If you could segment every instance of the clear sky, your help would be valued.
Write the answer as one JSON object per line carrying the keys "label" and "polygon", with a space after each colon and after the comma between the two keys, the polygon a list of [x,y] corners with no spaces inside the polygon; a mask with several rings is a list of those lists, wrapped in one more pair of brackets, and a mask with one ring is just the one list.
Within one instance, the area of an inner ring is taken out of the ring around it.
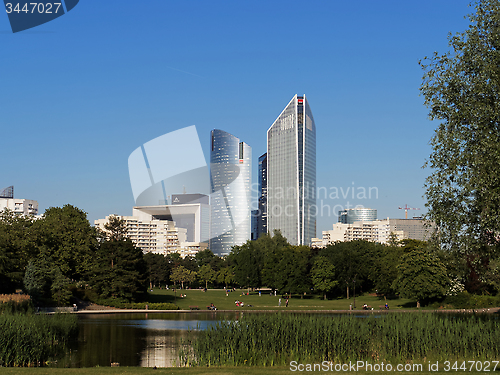
{"label": "clear sky", "polygon": [[[128,172],[128,155],[145,142],[172,131],[195,124],[208,161],[209,131],[216,128],[232,133],[253,148],[254,166],[253,179],[257,182],[257,158],[266,151],[266,131],[294,95],[307,94],[317,127],[317,183],[331,192],[337,189],[338,197],[323,198],[324,212],[317,220],[318,237],[338,219],[330,213],[332,208],[358,205],[378,209],[378,218],[404,218],[404,211],[397,208],[406,204],[422,210],[409,212],[409,216],[425,212],[424,181],[430,170],[421,168],[431,151],[428,143],[438,123],[429,121],[419,90],[422,74],[418,61],[436,51],[442,53],[448,50],[447,33],[465,30],[469,22],[463,17],[472,11],[468,0],[374,1],[313,0],[307,1],[256,0],[252,1],[82,0],[71,12],[49,23],[15,34],[11,32],[6,12],[0,18],[0,188],[15,185],[15,197],[38,200],[41,213],[48,207],[72,204],[86,211],[91,222],[110,214],[131,215],[134,202]],[[373,188],[371,199],[351,198],[353,185],[357,196],[361,188]]]}

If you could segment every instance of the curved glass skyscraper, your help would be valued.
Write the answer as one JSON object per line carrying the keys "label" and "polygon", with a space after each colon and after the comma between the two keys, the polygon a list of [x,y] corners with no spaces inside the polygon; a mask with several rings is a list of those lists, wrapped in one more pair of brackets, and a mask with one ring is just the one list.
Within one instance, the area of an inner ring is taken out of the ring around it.
{"label": "curved glass skyscraper", "polygon": [[221,130],[211,130],[211,167],[210,179],[211,185],[211,229],[210,250],[215,254],[221,256],[229,254],[233,246],[242,244],[250,239],[251,227],[251,162],[252,158],[251,147],[234,136]]}
{"label": "curved glass skyscraper", "polygon": [[316,213],[317,209],[315,196],[316,184],[316,129],[311,110],[305,96],[299,96],[295,95],[267,132],[267,217],[268,223],[267,230],[272,234],[275,229],[279,229],[283,235],[293,245],[311,245],[311,238],[316,237]]}

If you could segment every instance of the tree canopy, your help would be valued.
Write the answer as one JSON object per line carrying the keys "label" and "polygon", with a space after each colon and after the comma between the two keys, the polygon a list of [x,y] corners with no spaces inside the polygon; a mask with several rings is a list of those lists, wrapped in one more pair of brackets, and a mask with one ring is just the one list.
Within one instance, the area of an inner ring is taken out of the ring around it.
{"label": "tree canopy", "polygon": [[482,275],[488,270],[491,256],[496,257],[500,236],[500,0],[480,0],[475,3],[475,13],[469,15],[470,25],[464,32],[449,36],[450,52],[441,55],[436,53],[420,62],[425,74],[420,89],[428,108],[430,119],[441,121],[431,141],[432,152],[426,164],[432,171],[426,182],[426,194],[429,210],[428,217],[436,223],[440,230],[438,238],[443,247],[457,252],[470,263],[472,272]]}

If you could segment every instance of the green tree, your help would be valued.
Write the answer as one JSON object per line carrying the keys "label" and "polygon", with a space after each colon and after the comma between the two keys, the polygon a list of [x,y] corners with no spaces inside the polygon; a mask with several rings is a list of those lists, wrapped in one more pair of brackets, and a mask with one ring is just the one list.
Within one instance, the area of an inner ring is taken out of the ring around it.
{"label": "green tree", "polygon": [[375,281],[379,276],[376,266],[375,260],[378,259],[383,251],[384,245],[378,244],[362,240],[357,240],[348,242],[339,242],[332,244],[321,250],[319,254],[328,258],[331,263],[335,265],[336,278],[339,282],[338,287],[341,288],[345,287],[347,298],[349,298],[351,287],[356,287],[358,291],[363,290],[371,290],[375,286]]}
{"label": "green tree", "polygon": [[197,275],[200,280],[205,281],[205,288],[208,288],[208,282],[211,282],[216,280],[217,273],[213,270],[209,264],[205,264],[198,269]]}
{"label": "green tree", "polygon": [[401,256],[404,252],[403,247],[397,246],[385,246],[380,256],[375,258],[374,262],[376,269],[375,288],[378,294],[391,295],[396,293],[393,287],[393,284],[398,274],[397,267],[400,263]]}
{"label": "green tree", "polygon": [[165,284],[168,282],[171,269],[171,266],[168,261],[167,257],[160,254],[155,254],[151,252],[147,252],[143,257],[148,269],[148,273],[150,288],[154,285],[160,285]]}
{"label": "green tree", "polygon": [[33,233],[33,218],[16,214],[9,210],[4,210],[0,212],[0,293],[10,293],[14,292],[16,287],[21,287],[23,279],[24,271],[30,259],[36,255],[35,244],[36,237]]}
{"label": "green tree", "polygon": [[420,307],[420,302],[434,298],[443,297],[448,289],[449,280],[446,268],[437,256],[419,248],[408,253],[401,256],[401,261],[397,268],[398,272],[398,276],[394,282],[393,288],[399,292],[403,297],[417,300],[417,307]]}
{"label": "green tree", "polygon": [[42,256],[38,258],[30,260],[27,266],[23,281],[24,285],[24,289],[37,303],[41,302],[50,304],[54,303],[59,306],[63,306],[68,304],[72,295],[70,288],[71,281],[63,275],[59,267],[55,266],[52,260]]}
{"label": "green tree", "polygon": [[105,230],[105,235],[108,240],[114,241],[118,241],[122,240],[126,238],[127,230],[126,221],[115,215],[110,215],[108,221],[104,226]]}
{"label": "green tree", "polygon": [[430,119],[441,121],[431,141],[432,152],[426,164],[432,171],[425,184],[429,210],[428,217],[436,223],[439,230],[439,241],[446,248],[460,253],[462,258],[466,258],[469,266],[469,291],[481,291],[481,285],[473,280],[480,281],[488,271],[491,259],[498,259],[500,224],[500,148],[500,49],[500,0],[478,0],[475,4],[475,13],[469,15],[470,25],[466,31],[449,36],[450,52],[441,55],[437,53],[420,63],[424,70],[423,82],[420,88],[428,108]]}
{"label": "green tree", "polygon": [[90,274],[90,282],[97,294],[102,298],[116,298],[131,301],[139,300],[144,298],[146,290],[146,281],[147,267],[144,261],[142,250],[136,247],[128,238],[124,240],[118,240],[106,241],[100,244],[99,248],[95,255],[92,270]]}
{"label": "green tree", "polygon": [[230,255],[230,261],[234,263],[234,280],[238,285],[253,288],[260,287],[262,284],[261,274],[262,264],[262,254],[259,248],[252,241],[248,241],[244,244],[239,246],[234,246]]}
{"label": "green tree", "polygon": [[335,278],[335,268],[327,258],[323,256],[318,256],[315,260],[313,266],[311,270],[311,276],[314,288],[324,293],[324,300],[328,299],[326,293],[334,289],[338,282]]}
{"label": "green tree", "polygon": [[44,214],[43,219],[34,221],[33,225],[34,235],[37,241],[37,253],[51,259],[56,266],[59,267],[64,276],[74,280],[84,280],[91,269],[94,259],[94,255],[98,246],[98,234],[96,229],[90,225],[87,219],[87,214],[83,211],[71,205],[66,205],[62,207],[52,207],[46,210]]}
{"label": "green tree", "polygon": [[225,285],[226,290],[228,288],[228,284],[231,284],[234,280],[234,276],[233,267],[229,266],[225,266],[227,267],[222,267],[217,274],[217,282]]}
{"label": "green tree", "polygon": [[286,239],[279,230],[275,230],[272,237],[268,234],[260,236],[254,243],[254,244],[262,255],[262,262],[261,277],[263,285],[274,289],[278,288],[279,281],[280,277],[278,271],[279,267],[279,263],[283,255],[283,250],[290,245]]}
{"label": "green tree", "polygon": [[277,269],[277,276],[278,280],[276,282],[277,289],[282,293],[300,293],[302,298],[303,293],[309,291],[312,285],[310,274],[310,267],[309,260],[311,256],[311,249],[306,246],[295,246],[289,245],[282,250]]}
{"label": "green tree", "polygon": [[194,282],[196,278],[197,273],[194,271],[188,269],[181,265],[180,265],[173,269],[170,277],[174,282],[177,281],[181,283],[182,289],[184,289],[184,284],[185,282],[190,283]]}

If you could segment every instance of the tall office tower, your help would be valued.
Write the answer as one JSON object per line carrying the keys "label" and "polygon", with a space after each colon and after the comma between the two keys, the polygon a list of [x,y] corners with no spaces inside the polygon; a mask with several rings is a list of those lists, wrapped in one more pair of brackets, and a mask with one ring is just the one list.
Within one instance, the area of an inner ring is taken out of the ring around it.
{"label": "tall office tower", "polygon": [[258,195],[259,193],[258,202],[258,238],[262,235],[267,233],[267,153],[266,153],[259,157],[258,164]]}
{"label": "tall office tower", "polygon": [[268,225],[267,230],[272,234],[275,229],[279,229],[283,235],[293,245],[311,245],[311,238],[316,237],[316,215],[317,211],[315,195],[316,185],[316,129],[311,110],[305,96],[299,96],[295,95],[272,125],[267,132],[267,205]]}
{"label": "tall office tower", "polygon": [[234,136],[221,130],[211,130],[211,171],[210,175],[211,189],[211,219],[210,250],[215,254],[221,256],[228,255],[233,246],[242,244],[251,238],[251,212],[250,208],[251,202],[251,147]]}

